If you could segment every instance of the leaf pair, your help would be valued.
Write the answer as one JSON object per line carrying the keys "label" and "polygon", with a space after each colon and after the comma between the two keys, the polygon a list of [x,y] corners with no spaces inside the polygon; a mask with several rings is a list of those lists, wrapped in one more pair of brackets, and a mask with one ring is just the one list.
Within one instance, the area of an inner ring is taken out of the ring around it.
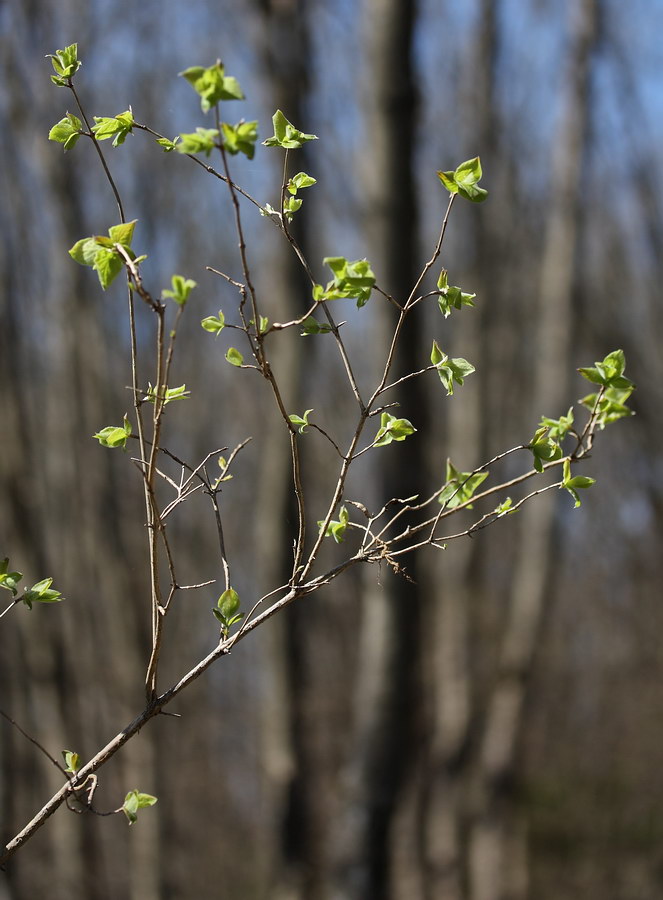
{"label": "leaf pair", "polygon": [[101,286],[105,290],[124,268],[124,260],[116,248],[118,244],[123,247],[130,259],[139,262],[147,257],[144,256],[137,260],[131,246],[136,220],[114,226],[109,229],[108,236],[94,236],[81,239],[69,250],[70,256],[79,264],[90,267],[97,272]]}
{"label": "leaf pair", "polygon": [[438,177],[445,188],[452,194],[456,193],[473,202],[483,202],[489,194],[485,189],[478,187],[478,182],[482,176],[482,170],[479,156],[459,164],[455,171],[437,171]]}
{"label": "leaf pair", "polygon": [[[489,472],[462,472],[456,469],[451,460],[447,458],[445,484],[438,497],[438,501],[443,507],[452,509],[468,502],[478,488],[488,476]],[[472,504],[468,504],[467,509],[473,509]]]}
{"label": "leaf pair", "polygon": [[388,412],[383,412],[381,416],[381,425],[373,442],[373,447],[379,447],[387,445],[394,441],[403,441],[417,430],[408,419],[392,417]]}
{"label": "leaf pair", "polygon": [[213,65],[207,68],[200,66],[191,67],[179,73],[183,77],[189,82],[201,99],[201,108],[205,113],[218,103],[225,100],[241,100],[245,98],[236,78],[225,75],[225,69],[222,62],[218,61]]}
{"label": "leaf pair", "polygon": [[[19,600],[32,610],[32,604],[36,602],[46,603],[59,602],[64,599],[59,591],[51,588],[53,578],[46,578],[35,584],[29,589],[25,589]],[[23,573],[9,570],[9,558],[4,558],[0,563],[0,587],[10,591],[15,599],[18,595],[18,583],[23,577]]]}
{"label": "leaf pair", "polygon": [[334,277],[324,289],[319,283],[315,285],[312,293],[313,299],[319,302],[347,298],[356,298],[358,308],[364,306],[370,297],[376,279],[369,262],[365,259],[350,261],[343,257],[325,257],[322,262],[332,270]]}
{"label": "leaf pair", "polygon": [[212,607],[212,612],[221,625],[221,630],[224,637],[227,637],[230,627],[239,621],[243,618],[243,614],[239,613],[240,599],[237,591],[231,587],[224,591],[218,599],[216,607]]}
{"label": "leaf pair", "polygon": [[299,149],[307,142],[318,139],[316,135],[302,132],[294,127],[286,118],[281,110],[277,110],[272,118],[274,129],[274,135],[263,142],[263,145],[269,147],[274,146],[278,146],[284,149]]}
{"label": "leaf pair", "polygon": [[434,339],[430,357],[431,361],[436,368],[441,381],[447,390],[447,396],[453,395],[454,391],[454,382],[460,386],[463,385],[465,377],[475,372],[475,367],[463,358],[449,358],[448,355],[442,352],[436,340]]}

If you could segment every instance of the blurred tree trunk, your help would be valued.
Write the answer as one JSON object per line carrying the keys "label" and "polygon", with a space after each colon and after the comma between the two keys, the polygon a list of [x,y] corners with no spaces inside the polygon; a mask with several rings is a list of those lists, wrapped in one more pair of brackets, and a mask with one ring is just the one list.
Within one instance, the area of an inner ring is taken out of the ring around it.
{"label": "blurred tree trunk", "polygon": [[[350,740],[335,847],[336,861],[335,897],[351,900],[370,897],[379,900],[393,895],[394,882],[417,882],[419,867],[417,843],[407,797],[403,790],[413,751],[413,708],[411,698],[417,676],[419,591],[416,584],[394,575],[385,567],[378,580],[372,568],[365,571],[358,665],[354,686],[354,730]],[[417,5],[411,0],[368,0],[364,6],[365,86],[362,95],[366,134],[360,165],[365,207],[362,222],[368,253],[380,286],[404,303],[415,279],[418,263],[417,209],[413,173],[414,132],[417,114],[417,99],[412,60],[412,44]],[[382,504],[389,497],[408,497],[419,490],[422,473],[422,445],[415,439],[375,455],[372,462]],[[378,320],[372,343],[378,350],[372,361],[374,378],[383,357],[395,322],[394,310],[377,295],[371,302]],[[401,401],[402,415],[412,419],[421,433],[425,433],[426,408],[420,381],[413,378],[395,400]],[[421,337],[416,324],[409,322],[401,341],[397,364],[398,376],[421,367]],[[417,562],[411,556],[406,563],[410,578],[416,578]],[[406,895],[414,900],[418,895],[414,888]]]}
{"label": "blurred tree trunk", "polygon": [[[553,524],[557,499],[548,494],[522,509],[520,524],[521,529],[509,606],[502,638],[498,672],[487,710],[472,791],[473,822],[468,845],[469,893],[471,900],[496,900],[526,897],[527,879],[522,869],[522,842],[527,832],[514,806],[513,789],[519,743],[525,721],[525,703],[532,667],[554,572],[555,537]],[[590,61],[597,30],[598,0],[572,0],[569,5],[568,65],[563,91],[564,111],[553,149],[551,184],[538,304],[533,362],[532,428],[541,415],[560,416],[568,394],[572,355],[573,312],[571,304],[576,260],[578,193],[587,129]]]}
{"label": "blurred tree trunk", "polygon": [[[425,559],[427,595],[431,596],[427,634],[427,690],[431,695],[430,745],[421,795],[426,861],[426,897],[432,900],[461,900],[463,892],[463,836],[466,811],[465,783],[470,757],[471,728],[475,717],[477,663],[472,651],[472,634],[486,632],[481,626],[482,604],[476,600],[480,590],[479,573],[486,543],[464,540],[455,542],[447,553],[428,554]],[[453,352],[476,364],[477,372],[462,389],[462,394],[448,399],[445,450],[456,466],[467,472],[485,460],[488,442],[487,396],[494,371],[489,364],[491,288],[495,280],[495,260],[491,254],[495,238],[495,210],[491,201],[475,210],[467,227],[472,233],[467,243],[474,248],[473,257],[465,263],[473,281],[463,288],[477,294],[477,307],[453,315]],[[499,3],[494,0],[481,0],[470,50],[464,64],[465,78],[460,81],[458,101],[470,112],[464,126],[464,156],[481,156],[489,186],[497,182],[499,165],[496,155],[493,86],[495,82],[496,31]],[[449,282],[456,284],[460,275],[452,265]],[[504,229],[508,210],[501,209],[499,227]]]}
{"label": "blurred tree trunk", "polygon": [[[265,887],[270,897],[315,900],[324,896],[326,810],[323,767],[317,751],[318,709],[314,696],[315,674],[311,656],[315,645],[315,609],[296,604],[271,621],[259,637],[264,648],[261,664],[265,667],[267,688],[262,698],[262,756],[266,810],[260,848],[268,847]],[[310,130],[304,118],[311,62],[307,0],[254,0],[259,19],[260,57],[266,78],[268,106],[280,110],[299,128]],[[280,416],[270,408],[266,413],[267,431],[264,438],[271,451],[262,454],[261,495],[271,497],[256,519],[256,542],[260,549],[264,591],[289,581],[292,571],[292,545],[287,536],[296,532],[297,514],[294,494],[290,443]],[[280,234],[261,294],[271,303],[270,320],[287,321],[301,315],[310,301],[310,287],[300,264],[286,240]],[[288,409],[301,409],[303,356],[315,352],[313,342],[303,342],[297,329],[290,329],[269,344],[270,360]],[[306,257],[307,253],[306,227],[307,201],[289,226]],[[273,204],[278,208],[282,169],[282,153],[274,153]],[[307,166],[305,149],[290,154],[290,175]],[[299,441],[300,453],[306,453],[305,441]]]}

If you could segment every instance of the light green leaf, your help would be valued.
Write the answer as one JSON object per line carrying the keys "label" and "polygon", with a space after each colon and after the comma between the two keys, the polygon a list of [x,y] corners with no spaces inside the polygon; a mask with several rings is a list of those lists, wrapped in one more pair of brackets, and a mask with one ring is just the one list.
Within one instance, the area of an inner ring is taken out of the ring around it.
{"label": "light green leaf", "polygon": [[65,771],[68,773],[76,773],[80,767],[81,759],[78,753],[68,750],[63,750],[62,753],[65,763]]}
{"label": "light green leaf", "polygon": [[206,112],[218,103],[224,100],[238,100],[245,99],[239,84],[234,77],[226,76],[224,66],[218,60],[214,65],[207,68],[197,66],[189,68],[179,74],[189,82],[201,98],[201,109]]}
{"label": "light green leaf", "polygon": [[[447,508],[454,508],[463,504],[470,500],[478,488],[488,476],[489,472],[462,472],[456,469],[451,460],[447,459],[445,484],[438,498],[438,503]],[[468,503],[467,508],[472,509],[473,505]]]}
{"label": "light green leaf", "polygon": [[241,152],[249,159],[253,159],[255,152],[255,144],[258,138],[257,121],[246,122],[242,119],[237,125],[233,126],[227,123],[221,123],[224,147],[230,154],[235,155]]}
{"label": "light green leaf", "polygon": [[277,110],[272,118],[274,129],[274,135],[263,142],[266,147],[279,146],[285,149],[298,149],[302,147],[304,143],[317,139],[316,135],[304,133],[295,128],[286,118],[281,110]]}
{"label": "light green leaf", "polygon": [[201,325],[205,330],[217,335],[222,331],[225,326],[225,319],[224,314],[220,309],[218,316],[219,317],[209,316],[201,320]]}
{"label": "light green leaf", "polygon": [[128,134],[132,132],[134,121],[131,107],[128,110],[114,117],[94,117],[96,125],[92,126],[92,131],[99,142],[113,137],[113,146],[116,147],[124,143]]}
{"label": "light green leaf", "polygon": [[409,420],[405,419],[399,419],[384,411],[381,416],[381,424],[379,429],[373,442],[373,447],[379,447],[387,445],[393,441],[402,441],[417,431]]}
{"label": "light green leaf", "polygon": [[198,127],[194,133],[184,133],[178,136],[180,139],[175,148],[176,152],[183,154],[193,154],[204,152],[209,157],[211,153],[216,146],[216,140],[219,135],[218,129],[207,129]]}
{"label": "light green leaf", "polygon": [[51,76],[52,82],[59,86],[67,86],[69,81],[78,70],[82,64],[78,57],[78,46],[76,42],[61,50],[57,50],[55,54],[48,54],[47,58],[51,58],[52,66],[57,75]]}
{"label": "light green leaf", "polygon": [[172,290],[164,289],[162,292],[162,299],[170,298],[181,307],[185,305],[191,292],[197,285],[195,281],[184,277],[175,273],[171,278]]}
{"label": "light green leaf", "polygon": [[83,130],[82,123],[77,117],[69,113],[65,117],[53,126],[49,132],[48,139],[62,144],[65,152],[74,146],[80,137]]}
{"label": "light green leaf", "polygon": [[[325,537],[332,537],[335,542],[339,543],[343,542],[346,529],[349,522],[349,515],[346,507],[342,506],[339,512],[339,520],[330,520],[325,532]],[[321,520],[317,523],[320,529],[324,526],[324,520]]]}
{"label": "light green leaf", "polygon": [[243,357],[241,353],[234,347],[230,347],[226,353],[226,360],[234,366],[240,367],[243,363]]}
{"label": "light green leaf", "polygon": [[299,172],[289,180],[286,186],[288,191],[293,195],[296,195],[299,190],[315,185],[317,183],[316,179],[303,172]]}
{"label": "light green leaf", "polygon": [[134,824],[137,820],[137,813],[139,809],[154,805],[157,801],[157,797],[135,790],[127,793],[122,809],[126,815],[130,825]]}
{"label": "light green leaf", "polygon": [[289,419],[292,424],[298,426],[298,432],[301,434],[305,433],[306,428],[309,424],[308,419],[309,414],[314,410],[312,409],[307,409],[302,417],[295,414],[289,415]]}

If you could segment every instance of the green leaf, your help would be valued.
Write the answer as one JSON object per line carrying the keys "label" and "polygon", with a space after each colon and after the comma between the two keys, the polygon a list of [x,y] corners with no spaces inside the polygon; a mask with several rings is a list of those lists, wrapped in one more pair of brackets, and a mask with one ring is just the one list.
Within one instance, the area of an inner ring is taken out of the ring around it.
{"label": "green leaf", "polygon": [[55,125],[51,129],[47,139],[63,144],[63,148],[65,152],[74,146],[80,137],[83,130],[82,122],[74,115],[67,113],[66,117],[62,119]]}
{"label": "green leaf", "polygon": [[290,178],[286,186],[287,190],[293,195],[296,195],[299,190],[315,185],[317,183],[316,179],[303,172],[300,172],[291,178]]}
{"label": "green leaf", "polygon": [[131,249],[131,245],[134,231],[137,220],[132,220],[132,221],[113,226],[109,230],[109,236],[112,243],[116,243],[121,245],[126,249]]}
{"label": "green leaf", "polygon": [[570,407],[566,415],[562,416],[558,419],[553,419],[543,416],[541,420],[541,427],[548,427],[548,436],[555,441],[559,441],[563,439],[572,427],[574,422],[574,418],[573,407]]}
{"label": "green leaf", "polygon": [[157,797],[134,790],[127,793],[122,809],[126,815],[130,825],[134,824],[137,820],[137,813],[140,808],[152,806],[157,802]]}
{"label": "green leaf", "polygon": [[550,437],[548,426],[543,426],[538,429],[528,447],[533,455],[533,467],[538,473],[543,473],[544,469],[544,463],[559,460],[562,456],[562,449],[556,440]]}
{"label": "green leaf", "polygon": [[459,310],[464,306],[474,307],[474,299],[477,294],[463,292],[458,286],[448,286],[447,273],[443,268],[437,283],[438,293],[438,304],[441,312],[445,318],[450,315],[452,308]]}
{"label": "green leaf", "polygon": [[456,358],[450,359],[446,354],[442,352],[436,340],[433,340],[431,355],[431,361],[436,367],[440,379],[447,391],[447,396],[452,395],[454,391],[454,382],[459,385],[462,386],[466,377],[475,371],[475,367],[463,358]]}
{"label": "green leaf", "polygon": [[482,176],[482,170],[479,156],[459,164],[455,171],[437,171],[438,177],[445,188],[451,193],[457,193],[473,202],[483,202],[487,197],[488,193],[485,189],[478,187],[478,182]]}
{"label": "green leaf", "polygon": [[156,143],[162,147],[163,151],[167,153],[172,151],[176,149],[180,139],[179,135],[172,140],[163,137],[156,139]]}
{"label": "green leaf", "polygon": [[222,331],[225,326],[225,318],[223,313],[220,309],[218,317],[210,316],[201,320],[201,326],[206,330],[217,335]]}
{"label": "green leaf", "polygon": [[191,292],[197,285],[195,281],[184,277],[175,273],[171,278],[172,290],[164,289],[162,292],[162,299],[170,298],[177,304],[183,307],[186,303]]}
{"label": "green leaf", "polygon": [[46,578],[34,585],[30,589],[26,589],[21,598],[22,602],[31,610],[32,604],[36,602],[47,603],[60,602],[64,599],[59,591],[51,588],[53,578]]}
{"label": "green leaf", "polygon": [[226,360],[234,366],[239,367],[243,364],[243,357],[241,353],[234,347],[230,347],[226,353]]}
{"label": "green leaf", "polygon": [[[349,515],[345,506],[342,506],[339,512],[339,520],[333,520],[329,522],[325,532],[325,537],[332,537],[337,544],[343,542],[345,533],[349,520]],[[317,524],[321,529],[324,525],[324,520],[319,520]]]}
{"label": "green leaf", "polygon": [[508,497],[492,511],[499,517],[517,512],[517,509],[512,508],[513,504],[512,499]]}
{"label": "green leaf", "polygon": [[96,125],[92,126],[92,131],[99,142],[114,137],[113,146],[116,147],[124,143],[128,134],[132,132],[134,120],[131,108],[113,117],[94,117]]}
{"label": "green leaf", "polygon": [[233,479],[233,474],[227,474],[228,464],[226,460],[222,455],[218,459],[218,464],[221,470],[221,474],[214,482],[212,486],[214,489],[218,488],[219,484]]}
{"label": "green leaf", "polygon": [[274,135],[263,142],[266,147],[279,146],[285,149],[300,149],[304,143],[317,139],[316,135],[304,133],[295,128],[286,118],[281,110],[277,110],[272,118],[274,129]]}
{"label": "green leaf", "polygon": [[226,619],[230,619],[238,612],[240,605],[240,599],[238,593],[231,587],[220,596],[216,605]]}
{"label": "green leaf", "polygon": [[243,618],[243,614],[238,612],[240,605],[240,599],[238,593],[230,586],[218,599],[217,606],[212,608],[212,612],[219,622],[221,626],[222,636],[227,637],[230,627]]}
{"label": "green leaf", "polygon": [[191,67],[178,74],[189,82],[201,98],[201,107],[203,112],[207,112],[218,103],[224,100],[243,100],[244,96],[238,82],[234,77],[226,76],[223,64],[218,60],[214,65],[207,68],[199,66]]}
{"label": "green leaf", "polygon": [[16,597],[18,592],[17,587],[18,583],[23,577],[22,573],[15,571],[8,571],[9,562],[9,558],[7,557],[0,562],[0,587],[1,587],[11,592],[14,597]]}
{"label": "green leaf", "polygon": [[[596,421],[599,428],[603,430],[606,425],[625,417],[633,416],[635,412],[626,406],[626,402],[634,390],[634,386],[625,389],[613,388],[607,388],[599,402]],[[583,397],[579,402],[591,411],[595,408],[598,396],[598,392]]]}
{"label": "green leaf", "polygon": [[289,415],[289,419],[292,424],[298,426],[298,432],[302,435],[305,431],[309,423],[308,418],[309,414],[313,411],[313,409],[309,409],[304,412],[303,418],[295,414]]}
{"label": "green leaf", "polygon": [[78,57],[78,46],[76,42],[61,50],[57,50],[55,54],[48,54],[47,58],[51,58],[52,66],[57,75],[51,76],[52,82],[59,86],[67,86],[69,81],[78,70],[82,64]]}
{"label": "green leaf", "polygon": [[283,203],[283,207],[286,217],[289,222],[292,221],[293,214],[301,208],[303,201],[301,198],[298,199],[294,197],[289,197],[284,199]]}
{"label": "green leaf", "polygon": [[343,257],[325,257],[322,262],[332,270],[334,277],[324,290],[319,284],[314,287],[313,296],[317,301],[345,298],[356,298],[358,308],[364,306],[370,297],[376,279],[369,262],[365,259],[350,261]]}
{"label": "green leaf", "polygon": [[623,390],[634,387],[634,383],[623,375],[625,367],[625,356],[623,350],[617,350],[608,354],[603,361],[595,362],[595,367],[582,367],[577,370],[589,381],[608,387]]}
{"label": "green leaf", "polygon": [[107,426],[92,436],[103,446],[110,448],[120,447],[125,448],[126,442],[132,431],[132,426],[125,414],[122,426]]}
{"label": "green leaf", "polygon": [[[449,508],[454,508],[463,504],[470,500],[478,488],[488,476],[489,472],[462,472],[456,469],[449,458],[447,459],[445,484],[438,498],[438,502],[443,506]],[[468,504],[467,508],[472,509],[474,505]]]}
{"label": "green leaf", "polygon": [[109,230],[109,236],[98,235],[78,240],[69,251],[70,256],[81,265],[92,267],[97,273],[102,287],[104,291],[124,268],[124,261],[114,246],[119,243],[133,260],[136,256],[131,249],[131,243],[135,226],[137,220],[132,221],[113,226]]}
{"label": "green leaf", "polygon": [[65,771],[68,773],[76,773],[80,767],[81,759],[78,753],[68,750],[63,750],[61,752],[65,762]]}
{"label": "green leaf", "polygon": [[302,324],[303,330],[300,335],[304,336],[314,334],[325,334],[331,332],[331,326],[327,323],[320,323],[312,316],[308,316]]}
{"label": "green leaf", "polygon": [[183,154],[193,154],[203,152],[209,157],[212,151],[218,145],[214,142],[219,135],[218,129],[207,129],[198,127],[194,133],[186,133],[179,135],[180,140],[175,147],[176,152]]}
{"label": "green leaf", "polygon": [[408,419],[399,419],[384,411],[381,416],[381,424],[379,429],[373,442],[374,447],[384,446],[394,441],[402,441],[417,430]]}
{"label": "green leaf", "polygon": [[[163,404],[164,406],[173,401],[181,399],[187,399],[190,395],[191,391],[186,391],[186,387],[183,383],[181,386],[170,388],[166,388],[163,397]],[[149,383],[145,398],[149,402],[155,402],[157,397],[156,388]]]}
{"label": "green leaf", "polygon": [[595,479],[585,476],[579,476],[571,477],[570,459],[565,459],[563,466],[563,479],[560,487],[567,490],[575,500],[575,508],[581,507],[581,501],[577,491],[579,489],[586,489],[595,484]]}
{"label": "green leaf", "polygon": [[123,269],[124,263],[122,259],[116,251],[109,249],[101,249],[96,253],[93,269],[97,272],[102,289],[106,290],[111,283]]}
{"label": "green leaf", "polygon": [[243,119],[234,127],[227,123],[221,123],[224,147],[231,155],[235,155],[241,152],[249,159],[253,159],[255,152],[255,144],[258,137],[258,121],[245,122]]}

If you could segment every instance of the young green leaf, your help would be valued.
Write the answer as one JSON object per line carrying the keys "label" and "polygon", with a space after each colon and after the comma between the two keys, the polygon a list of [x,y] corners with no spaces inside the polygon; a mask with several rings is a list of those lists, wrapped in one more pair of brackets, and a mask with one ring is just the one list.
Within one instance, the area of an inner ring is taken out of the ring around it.
{"label": "young green leaf", "polygon": [[[349,520],[349,515],[346,507],[342,506],[339,512],[339,519],[330,521],[325,532],[325,537],[332,537],[337,544],[343,542],[345,533]],[[320,520],[317,524],[321,529],[324,525],[324,520]]]}
{"label": "young green leaf", "polygon": [[617,350],[608,354],[603,361],[595,362],[595,367],[582,367],[577,370],[588,380],[594,383],[602,385],[608,388],[614,388],[622,390],[635,388],[633,382],[623,375],[625,367],[625,356],[623,350]]}
{"label": "young green leaf", "polygon": [[[634,390],[634,386],[625,389],[607,388],[598,403],[596,423],[602,431],[606,425],[625,417],[631,416],[635,414],[633,410],[626,406],[626,402]],[[597,404],[598,393],[593,393],[582,398],[579,402],[592,412]]]}
{"label": "young green leaf", "polygon": [[80,767],[81,760],[79,754],[73,751],[67,750],[60,751],[61,752],[65,762],[65,772],[70,773],[76,773]]}
{"label": "young green leaf", "polygon": [[230,364],[234,366],[239,367],[243,364],[243,357],[241,353],[234,347],[230,347],[226,353],[226,359]]}
{"label": "young green leaf", "polygon": [[279,146],[285,149],[300,149],[304,143],[317,139],[316,135],[304,133],[295,128],[286,118],[281,110],[277,110],[272,118],[274,129],[274,135],[263,142],[266,147]]}
{"label": "young green leaf", "polygon": [[191,67],[178,74],[183,77],[189,82],[201,98],[201,107],[203,112],[207,112],[218,103],[225,100],[243,100],[244,96],[239,84],[235,78],[225,75],[225,68],[221,62],[217,61],[214,65],[207,68],[199,66]]}
{"label": "young green leaf", "polygon": [[331,326],[327,323],[320,323],[312,316],[308,316],[301,325],[303,329],[300,335],[304,336],[314,334],[325,334],[331,332]]}
{"label": "young green leaf", "polygon": [[195,281],[184,277],[175,273],[171,278],[172,290],[164,289],[162,292],[162,299],[170,298],[181,307],[185,305],[191,292],[197,285]]}
{"label": "young green leaf", "polygon": [[115,117],[94,117],[96,125],[92,126],[92,131],[99,142],[113,137],[113,146],[116,147],[124,143],[128,134],[132,133],[134,120],[131,108]]}
{"label": "young green leaf", "polygon": [[314,410],[312,409],[307,409],[302,417],[295,414],[289,415],[289,419],[292,424],[298,426],[298,432],[301,434],[305,433],[306,428],[309,424],[308,419],[309,414]]}
{"label": "young green leaf", "polygon": [[201,325],[205,330],[218,336],[225,326],[225,318],[223,313],[220,309],[218,316],[219,317],[209,316],[201,320]]}
{"label": "young green leaf", "polygon": [[67,113],[65,118],[61,119],[57,124],[52,127],[48,135],[48,139],[62,144],[65,152],[75,146],[83,131],[82,121],[71,113]]}
{"label": "young green leaf", "polygon": [[255,152],[255,144],[258,138],[257,121],[245,122],[243,119],[234,127],[227,123],[222,123],[221,126],[224,146],[227,152],[233,155],[240,153],[246,155],[248,159],[253,159]]}
{"label": "young green leaf", "polygon": [[573,407],[570,407],[567,413],[556,420],[543,416],[541,420],[540,427],[548,427],[548,436],[555,441],[561,441],[572,428],[574,421]]}
{"label": "young green leaf", "polygon": [[198,127],[194,133],[184,133],[178,136],[180,139],[174,149],[181,154],[194,154],[202,152],[208,157],[217,145],[216,143],[219,133],[217,129],[207,129]]}
{"label": "young green leaf", "polygon": [[558,442],[549,436],[549,430],[547,426],[543,426],[538,429],[528,447],[533,455],[533,467],[538,473],[543,473],[544,469],[544,463],[559,460],[562,456],[562,450]]}
{"label": "young green leaf", "polygon": [[512,508],[513,506],[512,498],[508,497],[494,509],[493,512],[495,514],[499,517],[517,512],[517,509]]}
{"label": "young green leaf", "polygon": [[417,431],[408,419],[399,419],[384,411],[381,416],[381,424],[379,429],[373,442],[373,447],[380,447],[390,444],[393,440],[398,441],[402,441],[415,432]]}
{"label": "young green leaf", "polygon": [[576,508],[581,507],[581,501],[577,491],[580,489],[586,489],[595,484],[595,479],[585,476],[579,476],[571,477],[570,460],[566,459],[563,465],[563,479],[560,487],[568,491],[574,499]]}
{"label": "young green leaf", "polygon": [[488,193],[485,189],[478,187],[478,182],[482,176],[482,171],[479,157],[475,157],[460,164],[455,171],[437,171],[438,177],[445,188],[451,193],[457,193],[473,202],[483,202],[487,197]]}
{"label": "young green leaf", "polygon": [[99,442],[102,446],[110,448],[122,447],[124,449],[128,438],[132,432],[132,426],[125,414],[122,426],[107,426],[93,435]]}
{"label": "young green leaf", "polygon": [[239,613],[240,601],[238,593],[230,586],[218,599],[216,607],[212,607],[212,612],[220,623],[223,636],[227,637],[230,627],[239,621],[243,618],[243,614]]}
{"label": "young green leaf", "polygon": [[122,809],[127,817],[130,826],[137,821],[137,813],[139,809],[152,806],[157,802],[157,797],[134,790],[127,793]]}
{"label": "young green leaf", "polygon": [[115,247],[119,243],[125,250],[131,259],[137,259],[131,247],[134,229],[137,219],[133,221],[110,227],[108,237],[100,235],[84,238],[76,242],[69,251],[69,255],[79,264],[90,267],[97,272],[101,286],[105,290],[124,267],[124,261]]}
{"label": "young green leaf", "polygon": [[18,583],[23,577],[22,573],[8,570],[9,564],[9,558],[5,557],[0,563],[0,587],[1,587],[11,592],[14,597],[16,597],[18,592],[17,587]]}
{"label": "young green leaf", "polygon": [[303,172],[300,172],[291,178],[290,178],[286,186],[288,192],[294,196],[300,190],[314,185],[317,183],[316,179]]}
{"label": "young green leaf", "polygon": [[51,76],[51,81],[58,86],[68,86],[69,81],[79,69],[82,63],[78,58],[78,46],[76,42],[61,50],[57,50],[55,54],[48,54],[47,58],[51,58],[52,66],[57,75]]}
{"label": "young green leaf", "polygon": [[[445,484],[438,497],[438,503],[447,508],[454,508],[463,504],[470,500],[478,488],[488,476],[489,472],[462,472],[456,469],[451,460],[447,458]],[[468,503],[467,508],[472,509],[473,505]]]}
{"label": "young green leaf", "polygon": [[[164,406],[173,401],[180,399],[187,399],[190,395],[191,391],[186,391],[186,387],[183,383],[181,386],[165,389],[165,394],[163,391],[163,404]],[[155,403],[157,396],[156,388],[150,383],[148,383],[148,389],[145,395],[145,400]]]}
{"label": "young green leaf", "polygon": [[433,340],[432,348],[430,357],[431,361],[436,367],[440,379],[447,391],[447,396],[453,395],[454,389],[454,382],[459,385],[462,386],[466,377],[475,371],[475,367],[463,358],[456,358],[450,359],[446,354],[442,352],[436,340]]}
{"label": "young green leaf", "polygon": [[34,585],[30,589],[26,589],[24,593],[21,597],[21,600],[30,610],[34,602],[49,603],[60,602],[64,599],[59,591],[51,588],[53,578],[46,578]]}
{"label": "young green leaf", "polygon": [[443,268],[437,283],[438,293],[438,304],[441,312],[445,318],[450,315],[452,308],[459,310],[464,306],[474,307],[474,299],[477,294],[463,292],[458,286],[448,286],[447,273]]}
{"label": "young green leaf", "polygon": [[364,306],[370,297],[376,279],[369,262],[365,259],[350,261],[343,257],[325,257],[322,262],[332,270],[334,277],[324,290],[320,285],[314,285],[313,294],[314,299],[318,301],[346,298],[356,298],[358,308]]}
{"label": "young green leaf", "polygon": [[162,147],[163,151],[167,153],[175,150],[180,140],[179,134],[172,140],[168,139],[164,137],[156,139],[156,143]]}

